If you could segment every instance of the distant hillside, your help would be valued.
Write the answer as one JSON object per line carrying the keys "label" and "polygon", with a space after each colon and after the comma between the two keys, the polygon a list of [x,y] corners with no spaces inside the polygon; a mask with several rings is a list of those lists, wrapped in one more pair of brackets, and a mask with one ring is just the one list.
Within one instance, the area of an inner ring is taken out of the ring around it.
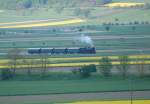
{"label": "distant hillside", "polygon": [[34,8],[44,7],[42,6],[47,7],[61,7],[59,6],[64,7],[82,7],[91,6],[100,5],[112,2],[139,2],[150,3],[150,0],[0,0],[0,9],[21,9],[32,8],[36,7]]}
{"label": "distant hillside", "polygon": [[[38,20],[45,20],[50,19],[55,20],[55,19],[59,20],[71,18],[80,18],[85,19],[89,22],[84,23],[80,23],[80,25],[85,24],[94,24],[113,23],[118,23],[122,24],[126,23],[127,24],[131,22],[139,21],[139,23],[144,22],[150,21],[150,0],[0,0],[0,23],[14,22]],[[112,8],[112,9],[101,6],[99,6],[110,2],[140,2],[149,3],[149,4],[142,8],[127,8],[129,9],[123,8]],[[10,10],[5,10],[5,9],[9,9]],[[90,8],[85,8],[88,7]],[[32,9],[27,9],[30,8]]]}
{"label": "distant hillside", "polygon": [[44,6],[53,7],[57,7],[61,6],[66,7],[72,7],[87,6],[92,6],[108,3],[112,1],[113,0],[0,0],[0,9],[12,9],[25,8],[40,7]]}

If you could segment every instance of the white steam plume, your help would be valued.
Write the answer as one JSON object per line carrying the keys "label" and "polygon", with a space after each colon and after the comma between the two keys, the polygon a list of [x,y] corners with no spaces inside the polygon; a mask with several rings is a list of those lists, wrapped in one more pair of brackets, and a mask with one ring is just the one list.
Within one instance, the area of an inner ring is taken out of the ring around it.
{"label": "white steam plume", "polygon": [[91,38],[92,37],[86,36],[83,34],[77,39],[83,43],[85,43],[91,46],[93,46],[93,42]]}

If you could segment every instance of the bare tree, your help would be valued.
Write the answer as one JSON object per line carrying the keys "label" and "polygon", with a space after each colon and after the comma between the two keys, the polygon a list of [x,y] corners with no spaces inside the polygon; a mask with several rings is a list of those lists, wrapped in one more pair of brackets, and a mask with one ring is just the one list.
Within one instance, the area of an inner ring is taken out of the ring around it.
{"label": "bare tree", "polygon": [[31,73],[32,65],[32,59],[23,59],[23,61],[22,61],[25,66],[24,68],[27,69],[27,74],[29,78],[31,77]]}
{"label": "bare tree", "polygon": [[[40,57],[40,62],[42,70],[41,68],[42,73],[41,71],[41,77],[45,77],[46,76],[47,68],[47,63],[48,59],[47,61],[48,57],[48,53],[44,52],[41,52]],[[44,42],[43,41],[42,46],[45,47],[46,43]]]}
{"label": "bare tree", "polygon": [[144,70],[145,68],[145,60],[143,59],[142,58],[140,62],[136,61],[137,63],[137,67],[140,77],[143,77],[145,74]]}
{"label": "bare tree", "polygon": [[110,76],[111,72],[112,65],[111,60],[107,57],[103,57],[99,62],[99,69],[102,74],[106,77]]}
{"label": "bare tree", "polygon": [[128,56],[120,56],[119,58],[120,64],[116,67],[118,68],[120,73],[123,77],[125,79],[127,75],[127,73],[129,66],[129,60]]}
{"label": "bare tree", "polygon": [[47,68],[48,58],[48,54],[43,53],[43,54],[40,55],[40,62],[42,70],[41,68],[42,71],[41,74],[41,77],[45,77],[46,76]]}
{"label": "bare tree", "polygon": [[21,51],[21,50],[17,48],[14,48],[10,50],[7,55],[8,59],[10,60],[9,63],[11,67],[12,70],[13,68],[13,74],[15,75],[16,70],[17,66],[17,60],[21,59],[22,58]]}

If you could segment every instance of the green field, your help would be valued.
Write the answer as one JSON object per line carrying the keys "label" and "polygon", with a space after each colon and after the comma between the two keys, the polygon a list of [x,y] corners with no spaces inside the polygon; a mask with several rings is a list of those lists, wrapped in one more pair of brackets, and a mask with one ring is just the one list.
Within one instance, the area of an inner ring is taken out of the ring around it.
{"label": "green field", "polygon": [[92,78],[91,76],[91,78],[80,80],[66,80],[56,81],[58,80],[53,81],[49,80],[50,81],[1,81],[0,84],[0,96],[13,95],[32,95],[46,94],[50,94],[59,93],[57,94],[64,93],[74,93],[89,92],[108,91],[126,91],[131,90],[131,82],[132,84],[133,90],[148,90],[150,89],[149,87],[150,85],[149,78],[136,78],[138,77],[132,78],[132,83],[130,79],[130,78],[125,79],[125,80],[119,77],[104,78],[102,77]]}

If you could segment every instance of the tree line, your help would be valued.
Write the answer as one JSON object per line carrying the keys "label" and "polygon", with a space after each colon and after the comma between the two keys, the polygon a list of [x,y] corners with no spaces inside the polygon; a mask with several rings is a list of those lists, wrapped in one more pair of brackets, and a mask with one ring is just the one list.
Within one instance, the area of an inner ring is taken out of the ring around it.
{"label": "tree line", "polygon": [[[31,78],[33,73],[31,71],[32,69],[36,70],[36,66],[38,65],[38,71],[39,69],[41,70],[40,75],[41,79],[46,77],[48,74],[49,67],[47,66],[49,63],[48,59],[48,55],[46,54],[42,54],[40,55],[38,60],[25,58],[25,57],[22,53],[20,49],[13,49],[8,53],[7,57],[9,60],[10,61],[6,64],[11,68],[1,69],[1,78],[2,80],[6,80],[14,78],[16,75],[16,69],[22,70],[20,69],[25,69],[28,77],[29,79]],[[106,77],[110,77],[113,75],[111,71],[114,65],[112,63],[112,59],[106,56],[105,56],[98,60],[99,64],[100,65],[86,65],[79,68],[75,70],[72,70],[72,73],[75,75],[77,75],[82,78],[86,78],[91,76],[93,72],[94,73],[100,73],[100,75]],[[130,68],[131,65],[129,64],[130,60],[128,56],[119,56],[118,62],[119,61],[120,63],[115,67],[118,69],[119,75],[123,77],[124,80],[128,75],[128,72]],[[137,69],[139,72],[141,77],[145,76],[144,72],[145,66],[145,61],[144,59],[140,61],[141,62],[137,64]],[[25,65],[25,67],[17,67],[20,65]],[[138,62],[138,60],[134,60],[137,62]],[[21,60],[22,62],[19,61]],[[149,67],[150,69],[150,66]]]}

